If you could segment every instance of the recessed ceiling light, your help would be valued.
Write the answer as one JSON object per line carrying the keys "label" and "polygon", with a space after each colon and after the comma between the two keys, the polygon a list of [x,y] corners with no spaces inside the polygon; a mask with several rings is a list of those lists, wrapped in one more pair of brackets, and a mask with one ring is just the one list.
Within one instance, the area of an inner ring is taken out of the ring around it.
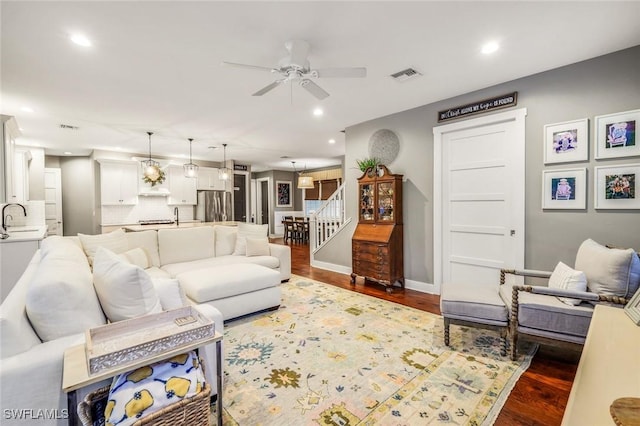
{"label": "recessed ceiling light", "polygon": [[499,45],[495,42],[489,42],[482,46],[481,52],[484,54],[490,54],[495,52],[499,49]]}
{"label": "recessed ceiling light", "polygon": [[82,34],[75,33],[77,34],[72,34],[70,37],[71,41],[76,44],[85,47],[90,47],[92,44],[90,40],[85,36]]}
{"label": "recessed ceiling light", "polygon": [[322,116],[324,112],[323,111],[321,108],[315,108],[313,112],[313,115],[316,116]]}
{"label": "recessed ceiling light", "polygon": [[336,143],[335,139],[329,139],[329,144],[334,144]]}
{"label": "recessed ceiling light", "polygon": [[64,154],[67,155],[72,155],[72,152],[69,151],[65,151]]}
{"label": "recessed ceiling light", "polygon": [[34,112],[35,111],[31,108],[26,106],[23,106],[21,109],[22,111],[30,113]]}

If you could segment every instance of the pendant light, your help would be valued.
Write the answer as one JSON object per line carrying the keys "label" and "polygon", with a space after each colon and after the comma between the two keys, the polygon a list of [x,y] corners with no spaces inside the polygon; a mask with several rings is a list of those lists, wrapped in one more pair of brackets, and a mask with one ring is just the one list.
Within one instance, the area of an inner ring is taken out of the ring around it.
{"label": "pendant light", "polygon": [[[305,170],[298,173],[299,174],[297,188],[300,189],[313,189],[314,187],[313,177],[308,175],[304,175],[304,174],[306,170],[306,166],[305,165]],[[294,170],[294,174],[296,173],[295,162],[296,161],[292,161],[292,163]]]}
{"label": "pendant light", "polygon": [[147,177],[154,175],[159,168],[159,163],[151,158],[151,137],[153,134],[153,132],[147,132],[149,139],[149,156],[148,160],[141,161],[141,166],[143,171],[143,175]]}
{"label": "pendant light", "polygon": [[219,169],[219,179],[225,181],[229,180],[232,174],[232,172],[228,167],[227,169],[226,156],[226,148],[227,144],[223,142],[223,167]]}
{"label": "pendant light", "polygon": [[189,159],[189,163],[187,163],[183,165],[184,171],[184,176],[188,178],[197,178],[198,174],[198,166],[192,162],[192,144],[193,138],[188,138],[189,144],[189,152],[190,150]]}

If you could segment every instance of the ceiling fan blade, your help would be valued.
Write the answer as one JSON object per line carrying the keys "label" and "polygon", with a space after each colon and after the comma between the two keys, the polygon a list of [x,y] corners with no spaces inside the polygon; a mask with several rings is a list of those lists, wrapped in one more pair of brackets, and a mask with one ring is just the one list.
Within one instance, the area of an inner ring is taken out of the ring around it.
{"label": "ceiling fan blade", "polygon": [[309,43],[303,40],[292,40],[285,43],[285,46],[290,53],[289,60],[291,64],[297,65],[301,67],[305,67],[310,46]]}
{"label": "ceiling fan blade", "polygon": [[276,71],[272,68],[266,67],[253,65],[237,63],[223,61],[222,64],[224,65],[237,67],[241,68],[254,69],[265,71],[270,71],[268,72]]}
{"label": "ceiling fan blade", "polygon": [[285,80],[278,80],[274,82],[261,89],[253,94],[252,96],[261,96],[268,92],[272,90],[282,83]]}
{"label": "ceiling fan blade", "polygon": [[312,81],[308,79],[304,79],[300,81],[300,85],[319,100],[322,100],[329,96],[329,93]]}
{"label": "ceiling fan blade", "polygon": [[316,74],[318,78],[359,78],[366,77],[367,73],[367,69],[364,67],[355,67],[351,68],[332,68],[318,69],[311,71]]}

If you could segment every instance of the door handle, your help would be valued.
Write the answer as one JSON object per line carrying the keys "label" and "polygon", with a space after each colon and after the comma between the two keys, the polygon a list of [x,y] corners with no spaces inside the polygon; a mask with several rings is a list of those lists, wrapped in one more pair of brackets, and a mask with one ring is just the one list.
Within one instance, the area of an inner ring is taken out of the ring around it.
{"label": "door handle", "polygon": [[515,236],[516,232],[516,231],[512,229],[511,231],[510,229],[510,236]]}

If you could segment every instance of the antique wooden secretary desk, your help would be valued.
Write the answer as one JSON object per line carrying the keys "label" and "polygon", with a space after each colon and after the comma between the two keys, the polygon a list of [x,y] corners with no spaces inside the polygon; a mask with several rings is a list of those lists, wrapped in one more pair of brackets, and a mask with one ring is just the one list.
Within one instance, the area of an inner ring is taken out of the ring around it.
{"label": "antique wooden secretary desk", "polygon": [[402,175],[391,174],[385,166],[379,166],[377,170],[370,168],[358,179],[359,209],[358,224],[352,238],[352,264],[351,283],[355,284],[356,276],[363,276],[367,280],[378,282],[386,287],[387,292],[391,292],[395,283],[399,283],[404,288],[403,257],[402,191]]}

